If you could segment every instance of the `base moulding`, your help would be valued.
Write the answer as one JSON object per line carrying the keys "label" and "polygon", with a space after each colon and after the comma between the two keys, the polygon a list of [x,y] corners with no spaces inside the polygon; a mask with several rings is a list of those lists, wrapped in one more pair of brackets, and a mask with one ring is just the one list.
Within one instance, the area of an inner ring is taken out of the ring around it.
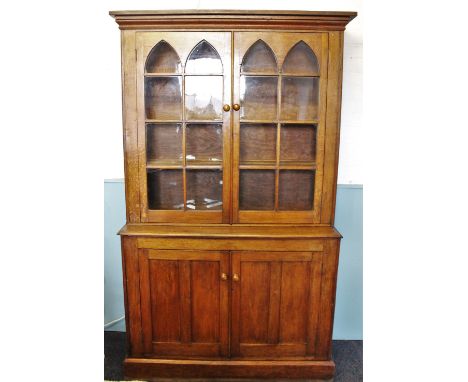
{"label": "base moulding", "polygon": [[225,380],[227,378],[267,378],[302,379],[324,381],[332,381],[335,369],[335,363],[331,361],[277,361],[261,360],[257,361],[235,360],[184,360],[162,359],[136,358],[126,358],[124,364],[124,373],[126,378],[221,378]]}

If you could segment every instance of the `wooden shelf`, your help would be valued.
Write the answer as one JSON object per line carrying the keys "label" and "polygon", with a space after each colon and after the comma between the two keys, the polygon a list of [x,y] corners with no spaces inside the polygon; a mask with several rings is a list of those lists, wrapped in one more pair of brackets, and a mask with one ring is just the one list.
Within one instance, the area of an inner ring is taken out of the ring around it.
{"label": "wooden shelf", "polygon": [[[167,161],[155,160],[151,160],[147,162],[146,169],[178,169],[182,170],[184,168],[182,160],[178,161]],[[199,161],[195,160],[193,161],[191,160],[186,162],[185,168],[190,169],[222,169],[222,161]]]}
{"label": "wooden shelf", "polygon": [[240,162],[240,169],[276,169],[276,161],[272,160],[268,160],[266,161],[244,161]]}
{"label": "wooden shelf", "polygon": [[319,78],[320,76],[319,74],[315,74],[305,73],[297,72],[299,73],[290,73],[292,74],[285,73],[281,73],[281,76],[284,77],[308,77]]}
{"label": "wooden shelf", "polygon": [[269,124],[276,125],[277,123],[277,121],[271,120],[257,120],[245,119],[241,119],[240,122],[241,124],[245,123],[254,124]]}
{"label": "wooden shelf", "polygon": [[316,163],[308,161],[284,161],[279,163],[279,167],[276,166],[276,161],[244,161],[240,162],[239,169],[257,169],[261,170],[266,169],[274,169],[278,168],[281,170],[316,170]]}
{"label": "wooden shelf", "polygon": [[222,162],[212,162],[194,161],[189,161],[191,162],[187,162],[186,167],[188,169],[222,169]]}
{"label": "wooden shelf", "polygon": [[297,124],[308,125],[317,124],[320,122],[317,120],[282,120],[281,119],[280,124],[286,124],[284,125],[293,124]]}
{"label": "wooden shelf", "polygon": [[170,161],[152,160],[148,160],[147,163],[146,168],[149,169],[181,169],[183,168],[183,164],[182,160],[178,161]]}
{"label": "wooden shelf", "polygon": [[285,170],[289,170],[287,169],[294,170],[315,170],[316,168],[316,163],[314,162],[298,161],[282,161],[284,162],[280,162],[279,166],[280,170],[284,169]]}
{"label": "wooden shelf", "polygon": [[197,124],[223,124],[223,120],[186,120],[185,123],[188,124],[192,124],[190,125]]}
{"label": "wooden shelf", "polygon": [[145,122],[147,124],[167,124],[171,123],[182,124],[182,121],[180,120],[173,120],[155,119],[146,119]]}

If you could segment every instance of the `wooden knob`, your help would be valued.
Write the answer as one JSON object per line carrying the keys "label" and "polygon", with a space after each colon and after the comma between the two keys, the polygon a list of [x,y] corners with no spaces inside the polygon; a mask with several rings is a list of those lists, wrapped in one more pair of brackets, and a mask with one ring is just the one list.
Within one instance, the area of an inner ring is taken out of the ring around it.
{"label": "wooden knob", "polygon": [[240,278],[238,274],[234,274],[232,278],[232,279],[237,282],[241,279]]}
{"label": "wooden knob", "polygon": [[237,111],[240,109],[240,105],[238,104],[234,104],[233,107],[234,110]]}
{"label": "wooden knob", "polygon": [[226,112],[230,111],[230,105],[226,104],[223,106],[223,110]]}
{"label": "wooden knob", "polygon": [[221,275],[221,279],[224,281],[228,279],[228,277],[226,273],[222,273]]}

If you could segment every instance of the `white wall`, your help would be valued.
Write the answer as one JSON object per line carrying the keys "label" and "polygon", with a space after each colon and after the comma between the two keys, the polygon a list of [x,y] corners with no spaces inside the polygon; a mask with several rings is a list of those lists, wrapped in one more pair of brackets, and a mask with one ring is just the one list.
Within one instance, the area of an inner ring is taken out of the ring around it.
{"label": "white wall", "polygon": [[[207,0],[183,0],[175,2],[159,1],[138,1],[108,1],[104,3],[94,2],[92,9],[95,17],[88,19],[86,29],[95,32],[94,42],[99,61],[98,70],[89,72],[89,76],[96,76],[94,81],[99,88],[104,89],[103,110],[104,114],[100,119],[99,129],[104,129],[106,141],[103,178],[123,178],[123,164],[121,124],[120,59],[120,36],[116,23],[106,14],[110,10],[145,9],[263,9],[320,10],[362,11],[361,0],[322,0],[318,1],[298,0],[290,0],[286,2],[258,0],[221,1]],[[362,75],[362,14],[349,24],[345,34],[343,95],[339,175],[338,182],[346,184],[363,184],[363,175],[361,155]]]}

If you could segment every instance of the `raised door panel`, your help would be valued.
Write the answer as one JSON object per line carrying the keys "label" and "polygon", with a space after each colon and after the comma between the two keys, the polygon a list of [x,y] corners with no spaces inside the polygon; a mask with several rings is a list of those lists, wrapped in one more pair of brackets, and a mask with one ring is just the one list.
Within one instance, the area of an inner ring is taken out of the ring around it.
{"label": "raised door panel", "polygon": [[237,223],[320,223],[321,215],[324,163],[327,77],[328,57],[328,33],[265,32],[234,32],[233,102],[240,105],[240,110],[233,113],[233,221]]}
{"label": "raised door panel", "polygon": [[230,113],[223,110],[223,104],[231,104],[231,32],[137,32],[136,36],[137,60],[136,67],[139,189],[142,222],[230,223],[231,187],[231,128]]}
{"label": "raised door panel", "polygon": [[278,359],[288,357],[314,358],[316,354],[316,344],[319,335],[318,324],[320,305],[322,261],[322,252],[247,252],[241,251],[232,253],[232,323],[231,354],[235,357]]}
{"label": "raised door panel", "polygon": [[141,309],[142,313],[143,343],[145,354],[157,357],[203,357],[219,357],[228,355],[228,283],[225,279],[229,268],[228,253],[213,251],[180,251],[139,249]]}

